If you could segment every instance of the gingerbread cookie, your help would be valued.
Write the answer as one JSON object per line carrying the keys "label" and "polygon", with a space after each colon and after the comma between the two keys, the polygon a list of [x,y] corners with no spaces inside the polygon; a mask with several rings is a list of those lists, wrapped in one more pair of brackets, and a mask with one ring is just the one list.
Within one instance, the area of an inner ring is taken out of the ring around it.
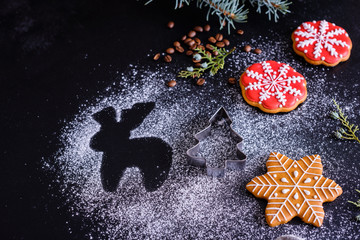
{"label": "gingerbread cookie", "polygon": [[342,28],[326,21],[322,20],[323,21],[304,22],[292,33],[293,47],[294,51],[299,55],[304,57],[307,62],[316,65],[322,64],[328,66],[335,66],[340,62],[345,61],[349,58],[352,46],[352,42],[347,32]]}
{"label": "gingerbread cookie", "polygon": [[256,177],[246,185],[246,189],[251,192],[257,197],[267,199],[268,203],[265,212],[267,223],[273,227],[288,222],[297,215],[305,222],[312,224],[318,227],[322,225],[325,214],[322,205],[323,202],[327,202],[335,200],[338,196],[342,194],[342,188],[332,180],[322,176],[322,167],[321,160],[319,155],[306,156],[297,161],[292,160],[280,153],[272,152],[266,164],[268,172],[266,174]]}
{"label": "gingerbread cookie", "polygon": [[247,103],[251,105],[259,108],[263,111],[269,113],[288,112],[296,108],[300,103],[304,102],[307,96],[306,81],[304,77],[287,64],[273,61],[266,61],[254,64],[247,68],[247,70],[240,76],[240,85],[242,92],[242,94]]}

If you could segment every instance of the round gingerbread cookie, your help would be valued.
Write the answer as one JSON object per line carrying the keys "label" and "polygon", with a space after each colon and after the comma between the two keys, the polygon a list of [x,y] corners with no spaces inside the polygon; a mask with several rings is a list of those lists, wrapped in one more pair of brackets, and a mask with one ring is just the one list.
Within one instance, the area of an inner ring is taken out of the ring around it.
{"label": "round gingerbread cookie", "polygon": [[352,42],[347,32],[342,28],[326,21],[322,20],[323,21],[304,22],[292,33],[293,47],[294,51],[299,55],[304,57],[306,61],[312,64],[317,65],[335,66],[340,62],[345,61],[349,58],[352,46]]}
{"label": "round gingerbread cookie", "polygon": [[304,102],[307,96],[306,79],[287,64],[274,61],[265,61],[263,62],[254,64],[247,68],[245,72],[241,76],[239,81],[243,96],[246,102],[251,105],[259,108],[263,111],[269,113],[288,112],[296,108],[300,103]]}

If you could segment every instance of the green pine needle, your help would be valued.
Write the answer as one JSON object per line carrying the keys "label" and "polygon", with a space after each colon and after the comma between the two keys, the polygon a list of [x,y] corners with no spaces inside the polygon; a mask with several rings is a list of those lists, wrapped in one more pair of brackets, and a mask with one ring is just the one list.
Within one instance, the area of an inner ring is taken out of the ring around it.
{"label": "green pine needle", "polygon": [[[360,199],[358,200],[356,201],[358,202],[348,201],[348,202],[353,204],[357,207],[360,208]],[[356,218],[359,222],[360,220],[360,215],[356,216]],[[356,190],[359,194],[360,192],[359,190]]]}
{"label": "green pine needle", "polygon": [[348,116],[345,116],[342,110],[337,102],[333,99],[333,102],[336,107],[337,111],[331,112],[330,116],[334,119],[340,121],[344,128],[341,128],[334,132],[335,136],[339,139],[354,140],[358,142],[360,145],[360,141],[359,139],[356,135],[356,133],[359,129],[360,128],[356,125],[352,124],[347,120]]}
{"label": "green pine needle", "polygon": [[[209,20],[209,16],[214,14],[218,16],[220,25],[220,31],[226,24],[228,27],[228,33],[230,34],[231,27],[235,29],[234,22],[246,22],[248,12],[248,9],[244,9],[244,2],[249,1],[252,6],[257,6],[257,12],[261,13],[261,9],[264,7],[268,9],[264,13],[268,15],[270,21],[272,18],[277,22],[280,13],[284,15],[289,12],[289,5],[292,3],[287,0],[243,0],[241,5],[239,0],[197,0],[197,7],[202,8],[203,6],[208,7],[208,11],[206,19]],[[181,8],[184,4],[188,5],[194,0],[175,0],[175,9]],[[144,4],[148,4],[154,0],[149,0]]]}
{"label": "green pine needle", "polygon": [[[257,5],[257,12],[260,13],[261,13],[262,6],[263,7],[267,8],[265,14],[267,14],[269,18],[270,21],[272,17],[272,15],[276,23],[279,17],[278,12],[279,12],[284,15],[290,12],[288,9],[289,9],[289,5],[292,3],[285,0],[249,0],[249,1],[253,7],[254,6]],[[243,0],[244,3],[245,0]]]}
{"label": "green pine needle", "polygon": [[225,58],[232,53],[235,49],[235,47],[229,51],[228,51],[224,48],[218,48],[214,46],[211,46],[214,48],[213,52],[217,51],[218,52],[218,56],[212,56],[207,54],[206,51],[200,48],[196,48],[195,50],[198,54],[194,56],[198,55],[201,60],[205,60],[202,67],[198,68],[193,68],[191,67],[187,69],[189,70],[184,70],[179,72],[178,77],[186,78],[190,77],[194,78],[196,77],[200,77],[206,70],[210,69],[210,73],[212,76],[216,74],[217,73],[219,69],[223,69],[224,67],[225,62]]}
{"label": "green pine needle", "polygon": [[217,15],[219,18],[220,30],[224,27],[225,23],[228,27],[228,32],[230,35],[230,29],[231,27],[235,29],[234,22],[246,22],[248,12],[248,8],[244,10],[244,5],[239,6],[240,1],[236,0],[199,0],[197,1],[197,5],[200,9],[204,5],[209,8],[208,11],[206,19],[208,22],[209,18],[209,15]]}

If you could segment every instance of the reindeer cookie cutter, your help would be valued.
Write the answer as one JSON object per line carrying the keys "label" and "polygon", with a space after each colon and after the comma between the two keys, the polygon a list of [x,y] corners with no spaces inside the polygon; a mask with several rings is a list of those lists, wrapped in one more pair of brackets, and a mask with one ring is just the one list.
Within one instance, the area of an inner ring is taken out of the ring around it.
{"label": "reindeer cookie cutter", "polygon": [[[209,125],[204,129],[194,135],[194,136],[198,143],[186,152],[188,159],[189,164],[196,166],[206,168],[207,176],[218,177],[224,177],[226,170],[241,170],[244,168],[246,160],[246,155],[242,151],[242,145],[243,139],[232,127],[232,121],[224,107],[220,107],[216,112],[209,120]],[[230,127],[230,136],[237,141],[236,148],[236,155],[237,159],[224,159],[224,167],[211,167],[207,165],[207,160],[199,154],[201,149],[200,148],[200,142],[206,138],[211,135],[211,130],[215,123],[216,123],[222,120],[226,121]]]}

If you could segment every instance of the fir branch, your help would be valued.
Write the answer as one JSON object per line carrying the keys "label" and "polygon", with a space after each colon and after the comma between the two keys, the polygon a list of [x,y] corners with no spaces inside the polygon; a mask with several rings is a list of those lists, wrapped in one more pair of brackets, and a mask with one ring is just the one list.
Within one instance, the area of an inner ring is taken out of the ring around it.
{"label": "fir branch", "polygon": [[[236,29],[234,22],[246,22],[248,12],[248,9],[244,9],[245,5],[244,4],[247,0],[241,0],[243,4],[240,6],[240,0],[197,0],[197,7],[201,8],[204,6],[209,8],[206,19],[208,22],[210,14],[217,15],[219,19],[220,27],[220,31],[226,24],[228,27],[228,33],[230,34],[231,27]],[[257,12],[261,13],[262,6],[268,9],[264,12],[269,16],[269,20],[274,19],[276,23],[279,17],[279,12],[284,15],[289,12],[289,5],[292,3],[287,0],[248,0],[253,7],[254,6],[257,6]],[[181,8],[184,4],[188,5],[194,0],[175,0],[175,9]],[[149,0],[144,4],[147,5],[154,0]]]}
{"label": "fir branch", "polygon": [[333,102],[337,109],[337,111],[331,112],[330,116],[334,119],[337,120],[339,120],[344,127],[345,128],[341,128],[336,131],[335,132],[335,136],[340,139],[353,140],[358,141],[356,142],[360,143],[360,141],[358,137],[357,138],[356,133],[359,129],[360,128],[356,125],[352,124],[347,120],[348,116],[345,116],[342,110],[337,102],[333,99]]}
{"label": "fir branch", "polygon": [[204,60],[206,61],[202,64],[200,68],[197,68],[189,67],[185,70],[179,72],[178,77],[188,78],[189,77],[195,78],[196,77],[200,77],[206,70],[210,69],[210,73],[212,76],[216,74],[217,73],[219,69],[223,69],[224,67],[225,62],[225,58],[232,53],[235,49],[235,47],[229,51],[228,51],[224,48],[218,48],[214,46],[211,46],[214,48],[213,52],[218,52],[218,55],[213,57],[212,55],[206,53],[206,51],[200,48],[196,48],[195,51],[198,53],[193,56],[197,60]]}
{"label": "fir branch", "polygon": [[[348,201],[348,202],[353,204],[357,207],[360,208],[360,199],[358,200],[356,201],[358,202]],[[356,218],[359,222],[360,220],[360,215],[356,216]],[[359,190],[356,190],[359,194],[360,192]]]}
{"label": "fir branch", "polygon": [[248,9],[244,10],[244,5],[239,6],[240,1],[236,0],[199,0],[197,1],[197,5],[200,9],[204,5],[208,7],[208,11],[206,19],[208,22],[210,13],[211,15],[215,14],[219,17],[220,29],[221,30],[224,26],[226,23],[228,27],[228,32],[230,35],[230,29],[232,26],[235,30],[234,22],[246,22],[248,11]]}
{"label": "fir branch", "polygon": [[[282,13],[284,15],[290,12],[288,9],[291,2],[289,2],[286,0],[249,0],[249,1],[253,7],[254,6],[257,5],[257,12],[260,13],[261,13],[262,6],[267,8],[265,14],[267,14],[269,18],[270,21],[273,15],[274,20],[276,23],[279,17],[278,12]],[[244,3],[245,0],[243,0]]]}

